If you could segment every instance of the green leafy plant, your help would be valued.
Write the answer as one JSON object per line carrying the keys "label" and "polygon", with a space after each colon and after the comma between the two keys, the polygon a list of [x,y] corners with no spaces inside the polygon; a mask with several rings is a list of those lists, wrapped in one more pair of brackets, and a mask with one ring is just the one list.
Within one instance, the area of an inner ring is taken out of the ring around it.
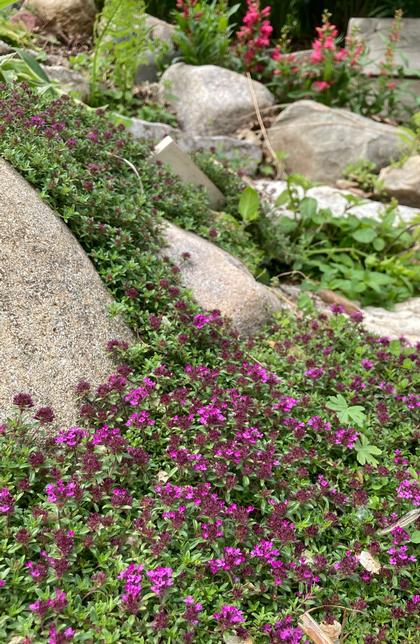
{"label": "green leafy plant", "polygon": [[340,393],[339,395],[327,398],[327,408],[335,411],[340,422],[344,424],[354,424],[361,428],[365,425],[366,417],[365,412],[363,407],[359,405],[349,405],[345,399]]}
{"label": "green leafy plant", "polygon": [[[298,175],[290,175],[287,181],[287,188],[277,200],[277,205],[285,207],[291,215],[276,215],[267,234],[266,249],[270,252],[271,272],[294,271],[297,276],[304,274],[306,278],[305,287],[312,288],[318,286],[341,292],[350,299],[360,301],[363,305],[374,304],[390,307],[395,303],[406,299],[420,290],[420,277],[418,241],[420,217],[415,218],[409,226],[398,218],[395,202],[385,207],[378,219],[357,216],[347,211],[340,217],[334,216],[330,209],[320,209],[315,199],[307,196],[308,181]],[[348,196],[348,209],[356,207],[360,200],[352,196]]]}
{"label": "green leafy plant", "polygon": [[402,165],[410,156],[420,154],[420,112],[415,112],[412,116],[407,126],[400,126],[400,135],[405,147],[405,153],[397,163],[396,161],[396,165]]}
{"label": "green leafy plant", "polygon": [[16,52],[0,57],[0,80],[8,85],[12,85],[17,82],[24,82],[40,94],[48,94],[54,96],[61,93],[58,83],[49,79],[49,77],[33,56],[28,52],[24,50],[17,50]]}
{"label": "green leafy plant", "polygon": [[172,39],[179,51],[179,59],[188,64],[199,65],[211,64],[223,66],[227,64],[230,56],[229,50],[234,27],[229,21],[239,8],[239,3],[229,9],[227,0],[213,0],[209,3],[202,0],[181,0],[177,4],[177,11],[173,14],[177,27]]}
{"label": "green leafy plant", "polygon": [[33,45],[34,37],[30,32],[18,23],[11,22],[8,15],[0,14],[0,39],[13,47],[28,47]]}
{"label": "green leafy plant", "polygon": [[245,223],[248,224],[258,219],[259,218],[260,202],[259,196],[257,191],[249,185],[241,195],[238,206],[238,210],[240,215]]}
{"label": "green leafy plant", "polygon": [[355,445],[356,455],[357,461],[362,465],[368,464],[374,466],[378,465],[378,461],[375,457],[382,454],[382,450],[373,445],[369,444],[368,439],[361,433],[360,438]]}
{"label": "green leafy plant", "polygon": [[[64,96],[52,100],[19,85],[0,85],[0,153],[34,186],[75,234],[115,299],[114,309],[124,315],[136,338],[130,347],[114,339],[108,348],[116,363],[112,373],[96,387],[83,380],[76,387],[81,412],[75,426],[54,431],[54,412],[23,391],[13,398],[14,411],[0,426],[0,527],[2,551],[0,562],[0,641],[9,643],[18,638],[36,643],[100,642],[104,644],[189,641],[218,643],[236,638],[266,644],[287,639],[300,644],[306,639],[297,623],[299,614],[317,607],[319,620],[341,619],[352,642],[388,641],[397,644],[417,641],[418,577],[414,545],[418,515],[413,513],[420,491],[416,470],[418,365],[411,346],[381,343],[353,317],[284,314],[253,338],[240,338],[219,312],[199,310],[180,282],[178,269],[162,257],[161,217],[204,225],[214,223],[204,193],[179,181],[151,158],[150,150],[108,120],[103,110],[92,111]],[[362,405],[366,416],[365,436],[381,449],[381,463],[359,465],[355,448],[360,432],[342,424],[325,402],[338,393],[352,406]],[[235,180],[218,164],[212,171],[228,188],[227,209],[237,212],[243,188],[233,195]],[[360,564],[362,551],[372,551],[384,572],[372,575]],[[250,228],[264,221],[263,207]],[[395,517],[406,530],[393,530]],[[186,252],[179,262],[190,261]]]}
{"label": "green leafy plant", "polygon": [[148,32],[145,19],[145,3],[141,0],[106,0],[103,8],[96,20],[94,31],[94,49],[91,64],[91,94],[90,101],[92,105],[97,105],[103,102],[103,93],[110,90],[112,99],[130,103],[131,95],[137,68],[145,60],[148,41]]}
{"label": "green leafy plant", "polygon": [[383,181],[379,180],[377,171],[376,164],[366,159],[361,159],[358,161],[347,165],[343,173],[344,178],[349,180],[354,183],[358,187],[369,195],[373,195],[378,198],[384,198],[385,196],[383,185]]}

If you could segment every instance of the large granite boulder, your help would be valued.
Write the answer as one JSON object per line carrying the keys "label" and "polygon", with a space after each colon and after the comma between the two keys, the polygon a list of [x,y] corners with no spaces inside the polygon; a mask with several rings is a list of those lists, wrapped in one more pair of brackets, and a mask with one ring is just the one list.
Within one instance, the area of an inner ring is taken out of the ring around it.
{"label": "large granite boulder", "polygon": [[35,190],[4,161],[0,160],[0,360],[1,364],[0,393],[0,418],[4,419],[11,411],[13,395],[22,391],[32,393],[36,406],[50,405],[54,410],[58,425],[69,425],[77,422],[77,406],[74,394],[74,386],[82,377],[97,385],[113,370],[113,364],[106,350],[108,340],[117,338],[130,342],[132,338],[130,331],[120,320],[109,318],[108,308],[112,300],[90,261],[67,227],[39,197]]}
{"label": "large granite boulder", "polygon": [[[160,83],[162,92],[172,105],[176,112],[178,120],[184,130],[197,135],[221,135],[230,134],[237,130],[247,119],[255,114],[254,106],[248,80],[245,76],[230,70],[213,65],[195,66],[180,63],[176,63],[168,68],[162,76]],[[253,86],[260,109],[266,108],[274,104],[275,99],[268,89],[260,83],[253,81]]]}
{"label": "large granite boulder", "polygon": [[416,155],[408,158],[406,162],[401,166],[390,166],[382,169],[379,175],[379,179],[383,182],[383,186],[388,195],[395,198],[402,203],[415,207],[420,208],[420,155]]}
{"label": "large granite boulder", "polygon": [[350,163],[363,159],[374,162],[378,168],[382,168],[398,158],[403,148],[402,140],[396,127],[381,123],[340,108],[331,108],[311,100],[302,100],[289,105],[278,117],[267,133],[275,152],[286,153],[285,161],[286,171],[300,173],[312,180],[333,184],[341,177],[346,166]]}
{"label": "large granite boulder", "polygon": [[[180,268],[183,285],[190,290],[195,301],[205,310],[219,309],[222,314],[230,319],[234,327],[243,334],[253,333],[267,321],[274,312],[284,308],[284,303],[274,290],[257,282],[241,261],[216,246],[193,233],[185,231],[171,223],[167,222],[163,231],[167,246],[161,252]],[[189,254],[188,260],[183,258],[184,252]]]}
{"label": "large granite boulder", "polygon": [[80,38],[91,37],[96,13],[96,9],[94,0],[26,0],[24,6],[32,10],[37,17],[40,23],[47,30],[64,36],[70,40]]}

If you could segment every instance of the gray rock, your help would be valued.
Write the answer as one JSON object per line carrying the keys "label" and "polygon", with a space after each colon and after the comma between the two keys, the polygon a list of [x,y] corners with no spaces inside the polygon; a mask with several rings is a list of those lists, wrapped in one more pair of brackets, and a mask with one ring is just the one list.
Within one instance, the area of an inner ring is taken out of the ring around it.
{"label": "gray rock", "polygon": [[1,40],[0,41],[0,56],[6,55],[12,52],[13,50],[13,48],[8,45],[8,44]]}
{"label": "gray rock", "polygon": [[[378,219],[384,208],[384,204],[380,202],[368,199],[365,199],[358,205],[348,208],[348,203],[347,196],[353,196],[351,192],[345,190],[341,190],[327,186],[317,186],[307,190],[307,195],[316,199],[320,208],[329,208],[335,216],[342,216],[346,211],[359,217],[369,217]],[[277,197],[286,189],[287,185],[286,181],[269,181],[262,180],[255,182],[256,189],[273,204]],[[418,210],[407,206],[399,205],[398,212],[401,219],[408,223],[417,215]],[[283,207],[276,207],[273,212],[278,215],[291,214]],[[301,195],[303,196],[303,191],[298,189]]]}
{"label": "gray rock", "polygon": [[285,166],[288,173],[298,172],[313,180],[333,184],[341,177],[346,166],[350,163],[363,159],[374,162],[378,168],[384,167],[399,157],[403,148],[402,140],[396,127],[378,122],[343,109],[331,108],[310,100],[302,100],[289,105],[278,117],[268,132],[271,143],[275,151],[285,153]]}
{"label": "gray rock", "polygon": [[[252,333],[268,320],[273,313],[284,308],[284,303],[272,289],[257,282],[245,266],[238,260],[216,246],[191,232],[187,232],[168,222],[163,233],[168,247],[161,252],[167,256],[181,269],[181,279],[185,287],[190,289],[195,300],[201,307],[207,310],[219,309],[222,314],[231,319],[232,323],[237,330],[244,334]],[[184,252],[190,253],[190,258],[185,260],[181,257]]]}
{"label": "gray rock", "polygon": [[30,8],[35,14],[42,25],[51,32],[63,35],[70,40],[81,37],[91,37],[96,13],[95,3],[94,0],[25,0],[24,7]]}
{"label": "gray rock", "polygon": [[[348,35],[355,31],[367,47],[367,64],[365,68],[366,73],[372,73],[377,74],[380,70],[379,64],[384,60],[388,35],[391,29],[392,19],[382,18],[351,18],[348,24]],[[401,38],[396,46],[396,62],[406,68],[406,75],[408,76],[420,70],[420,19],[402,19]]]}
{"label": "gray rock", "polygon": [[409,158],[402,166],[398,167],[390,166],[382,169],[379,175],[379,179],[383,182],[384,189],[390,197],[394,197],[404,204],[415,207],[420,208],[420,155],[416,155]]}
{"label": "gray rock", "polygon": [[4,419],[11,412],[13,395],[22,391],[31,393],[37,406],[51,405],[55,412],[58,425],[70,425],[77,422],[77,405],[74,395],[74,386],[82,377],[97,385],[115,368],[106,351],[106,343],[114,337],[132,342],[131,331],[119,320],[109,318],[108,308],[112,300],[90,261],[66,226],[40,198],[34,189],[5,162],[0,160],[0,343],[0,360],[2,367],[0,382],[0,417]]}
{"label": "gray rock", "polygon": [[[162,95],[165,95],[175,110],[182,129],[195,135],[224,135],[233,133],[251,117],[255,114],[252,97],[248,81],[246,77],[230,70],[212,65],[197,66],[187,65],[183,63],[176,63],[168,68],[162,76],[160,83]],[[275,99],[266,87],[260,83],[253,81],[253,85],[260,109],[274,105]]]}
{"label": "gray rock", "polygon": [[382,308],[369,306],[364,309],[364,326],[370,331],[381,336],[396,338],[404,337],[414,344],[420,342],[420,297],[416,297],[396,305],[394,311],[389,311]]}
{"label": "gray rock", "polygon": [[59,83],[59,84],[66,92],[71,93],[72,96],[80,100],[85,101],[88,99],[90,90],[89,87],[89,83],[83,75],[73,70],[61,65],[41,65],[44,70],[50,79]]}
{"label": "gray rock", "polygon": [[[398,339],[403,337],[413,344],[420,343],[420,297],[414,297],[396,305],[394,310],[392,311],[379,307],[369,306],[361,309],[355,305],[353,309],[362,311],[364,317],[363,326],[370,332],[376,335],[393,339]],[[316,293],[308,293],[312,300],[317,311],[330,315],[331,313],[331,303],[327,303]],[[291,301],[296,303],[301,292],[299,286],[287,284],[281,284],[281,290]],[[346,300],[348,306],[350,302]]]}
{"label": "gray rock", "polygon": [[135,138],[157,144],[164,138],[169,135],[177,140],[177,136],[180,131],[167,124],[147,121],[136,118],[132,118],[128,130],[133,136]]}
{"label": "gray rock", "polygon": [[137,70],[136,79],[136,83],[151,82],[157,82],[159,69],[156,57],[161,54],[163,47],[163,61],[165,65],[169,65],[175,56],[175,49],[173,45],[172,38],[175,26],[168,23],[154,16],[146,14],[146,24],[149,31],[150,50],[147,54],[148,62],[140,65]]}
{"label": "gray rock", "polygon": [[168,46],[172,46],[172,40],[173,34],[175,30],[175,26],[167,22],[149,14],[146,14],[146,23],[151,39],[155,41],[161,41],[167,44]]}
{"label": "gray rock", "polygon": [[177,140],[181,148],[188,152],[194,152],[203,150],[208,151],[214,148],[216,152],[230,161],[247,174],[254,174],[262,161],[263,155],[261,146],[248,141],[226,136],[189,136],[183,133]]}
{"label": "gray rock", "polygon": [[148,141],[155,144],[160,142],[164,138],[169,135],[175,140],[183,151],[190,153],[202,150],[210,150],[214,148],[225,157],[236,164],[245,172],[250,174],[254,174],[262,160],[262,150],[259,145],[231,137],[223,136],[210,136],[206,137],[194,136],[172,127],[163,123],[151,122],[135,118],[132,118],[128,130],[135,138]]}

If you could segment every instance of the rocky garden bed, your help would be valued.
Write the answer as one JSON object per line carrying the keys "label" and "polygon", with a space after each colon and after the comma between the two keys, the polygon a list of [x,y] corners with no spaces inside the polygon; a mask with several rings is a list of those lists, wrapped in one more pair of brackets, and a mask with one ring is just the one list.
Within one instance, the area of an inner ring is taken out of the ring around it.
{"label": "rocky garden bed", "polygon": [[[367,643],[417,641],[419,604],[416,547],[420,541],[419,428],[419,276],[417,174],[418,132],[414,106],[402,107],[393,86],[405,26],[398,14],[377,85],[363,71],[358,41],[351,36],[343,47],[327,15],[309,52],[287,52],[271,41],[269,10],[249,1],[242,26],[233,31],[234,15],[223,2],[179,2],[174,26],[146,16],[139,3],[108,0],[98,15],[93,3],[32,1],[5,12],[0,34],[9,34],[0,62],[0,356],[3,367],[0,385],[0,515],[2,550],[0,561],[0,640],[12,644],[90,642]],[[325,78],[328,61],[334,63],[331,77]],[[139,108],[149,119],[132,117]]]}

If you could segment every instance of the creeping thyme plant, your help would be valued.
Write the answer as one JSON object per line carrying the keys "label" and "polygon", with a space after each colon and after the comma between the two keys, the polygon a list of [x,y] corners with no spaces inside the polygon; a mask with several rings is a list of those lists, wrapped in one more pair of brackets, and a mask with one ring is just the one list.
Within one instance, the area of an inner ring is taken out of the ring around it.
{"label": "creeping thyme plant", "polygon": [[[115,358],[115,371],[97,388],[82,380],[75,387],[80,400],[80,422],[55,434],[49,431],[54,413],[23,391],[14,398],[16,414],[0,427],[0,513],[1,533],[0,584],[0,640],[56,644],[66,642],[198,642],[220,642],[233,636],[257,643],[308,642],[297,621],[309,609],[318,622],[342,621],[348,644],[419,641],[415,616],[420,604],[415,548],[419,540],[420,485],[416,465],[416,443],[419,437],[419,353],[405,342],[379,338],[364,332],[359,313],[347,319],[336,306],[331,316],[284,315],[258,337],[241,340],[217,311],[203,313],[177,283],[179,269],[160,258],[162,217],[211,221],[211,213],[201,192],[183,186],[149,157],[149,149],[133,141],[119,128],[63,97],[49,102],[23,87],[0,88],[0,154],[36,187],[76,235],[115,298],[114,310],[124,316],[138,338],[131,348],[116,339],[108,345]],[[122,159],[136,166],[140,179]]]}

